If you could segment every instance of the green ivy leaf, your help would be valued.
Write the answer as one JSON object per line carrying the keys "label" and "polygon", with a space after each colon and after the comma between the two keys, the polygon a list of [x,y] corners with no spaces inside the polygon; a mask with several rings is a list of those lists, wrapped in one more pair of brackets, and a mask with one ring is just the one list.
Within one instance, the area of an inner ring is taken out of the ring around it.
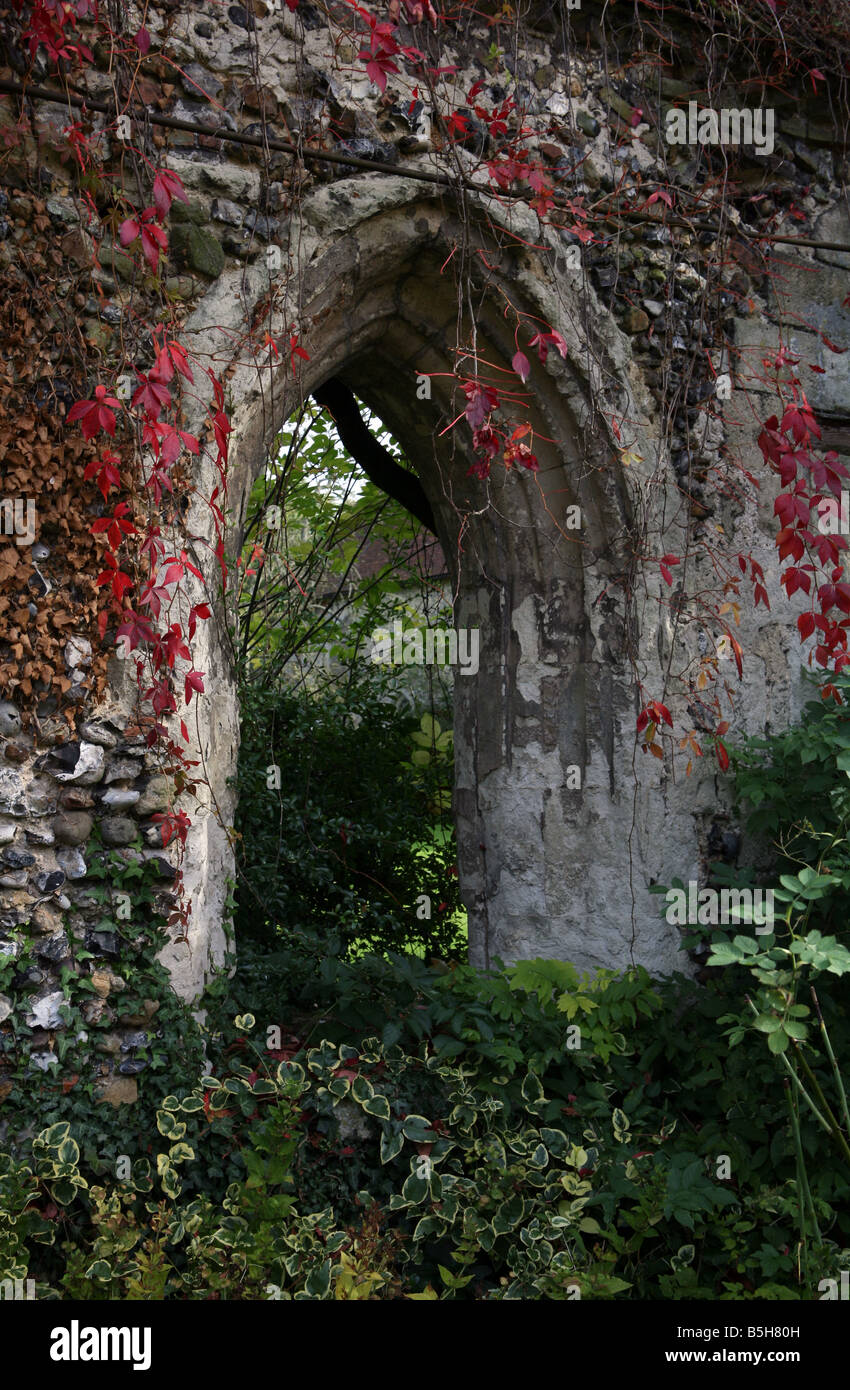
{"label": "green ivy leaf", "polygon": [[67,1137],[59,1146],[57,1156],[58,1162],[64,1165],[73,1166],[77,1164],[80,1154],[79,1147],[73,1138]]}
{"label": "green ivy leaf", "polygon": [[422,1115],[416,1114],[409,1114],[402,1123],[402,1130],[404,1137],[413,1143],[419,1144],[434,1142],[438,1137],[431,1127],[430,1121]]}
{"label": "green ivy leaf", "polygon": [[407,1205],[418,1205],[429,1193],[430,1188],[429,1183],[426,1179],[418,1177],[414,1172],[404,1182],[401,1195]]}
{"label": "green ivy leaf", "polygon": [[364,1112],[381,1120],[389,1121],[391,1116],[389,1103],[386,1097],[382,1095],[376,1094],[366,1099],[362,1105]]}
{"label": "green ivy leaf", "polygon": [[381,1137],[380,1146],[380,1156],[382,1165],[389,1162],[399,1154],[403,1148],[404,1138],[401,1132],[392,1133],[388,1132],[384,1132]]}
{"label": "green ivy leaf", "polygon": [[331,1263],[330,1259],[326,1259],[319,1267],[311,1271],[305,1282],[305,1292],[312,1298],[322,1299],[326,1297],[330,1289]]}
{"label": "green ivy leaf", "polygon": [[67,1122],[58,1122],[41,1132],[38,1139],[48,1147],[57,1149],[70,1134],[70,1124]]}

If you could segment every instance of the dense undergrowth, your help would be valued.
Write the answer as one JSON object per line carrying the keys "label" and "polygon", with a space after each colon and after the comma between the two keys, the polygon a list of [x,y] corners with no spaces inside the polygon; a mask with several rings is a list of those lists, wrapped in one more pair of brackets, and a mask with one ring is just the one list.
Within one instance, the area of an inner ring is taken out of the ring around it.
{"label": "dense undergrowth", "polygon": [[20,1135],[0,1164],[0,1278],[35,1279],[38,1297],[220,1299],[818,1299],[850,1264],[850,1126],[843,1075],[850,1049],[846,907],[850,876],[845,763],[850,736],[847,707],[815,701],[797,731],[742,748],[735,758],[739,789],[779,848],[772,878],[778,906],[773,932],[756,935],[752,926],[691,929],[710,953],[702,984],[684,973],[659,982],[640,970],[583,978],[566,962],[537,960],[480,973],[453,956],[426,960],[398,951],[363,954],[306,927],[245,944],[235,974],[220,973],[208,995],[203,1066],[186,1056],[132,1110],[92,1116],[56,1103],[35,1143]]}
{"label": "dense undergrowth", "polygon": [[240,752],[238,830],[241,848],[235,925],[237,940],[270,946],[295,939],[320,940],[330,954],[411,949],[447,957],[463,948],[451,805],[451,736],[434,716],[399,715],[374,678],[350,682],[343,700],[318,700],[305,693],[247,683],[241,694],[244,735]]}
{"label": "dense undergrowth", "polygon": [[[256,1014],[241,1014],[213,1038],[215,1061],[206,1077],[162,1100],[155,1134],[138,1133],[127,1176],[83,1162],[67,1125],[54,1124],[28,1159],[4,1163],[0,1251],[5,1277],[35,1277],[39,1296],[210,1298],[413,1296],[463,1298],[813,1298],[820,1280],[835,1275],[850,1239],[847,1170],[814,1120],[800,1114],[800,1135],[821,1241],[801,1241],[796,1161],[781,1071],[755,1029],[730,1051],[719,1022],[746,983],[734,969],[704,988],[682,978],[658,984],[640,972],[583,983],[567,965],[540,961],[484,976],[461,964],[444,970],[402,957],[322,964],[312,975],[256,957],[232,980],[228,1009],[252,997]],[[831,1043],[840,1056],[850,1046],[845,1013],[828,1003]],[[831,1088],[828,1059],[812,1061],[823,1088]],[[120,1148],[132,1148],[126,1127]]]}

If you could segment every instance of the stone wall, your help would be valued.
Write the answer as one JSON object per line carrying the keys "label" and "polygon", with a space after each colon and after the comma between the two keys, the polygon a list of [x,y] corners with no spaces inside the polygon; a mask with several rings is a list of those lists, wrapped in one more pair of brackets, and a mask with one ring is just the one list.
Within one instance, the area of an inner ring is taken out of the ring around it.
{"label": "stone wall", "polygon": [[[705,548],[665,586],[654,563],[633,584],[635,528],[651,539],[651,555],[685,554],[689,537],[750,549],[766,572],[771,611],[742,606],[743,680],[728,666],[738,729],[778,729],[796,715],[804,693],[792,605],[780,591],[773,539],[774,480],[762,470],[754,437],[772,407],[760,360],[784,339],[795,354],[823,369],[805,384],[834,447],[849,454],[846,360],[825,346],[850,347],[845,251],[774,242],[766,255],[755,240],[760,229],[847,245],[846,164],[838,126],[796,79],[786,93],[755,87],[745,68],[726,77],[725,102],[775,108],[776,138],[770,155],[737,152],[734,188],[700,225],[682,226],[648,190],[663,186],[670,202],[719,172],[727,154],[667,145],[663,131],[671,104],[711,98],[701,87],[699,43],[683,29],[675,68],[617,62],[635,35],[604,36],[599,5],[571,15],[568,35],[544,3],[494,58],[491,26],[471,12],[436,30],[400,28],[404,41],[425,46],[459,105],[474,82],[493,106],[510,94],[525,107],[530,154],[565,193],[598,204],[617,193],[622,223],[583,247],[563,209],[542,222],[524,201],[496,199],[478,161],[492,138],[467,106],[468,132],[450,153],[433,104],[401,75],[380,92],[340,28],[352,22],[350,6],[322,10],[303,2],[293,11],[256,0],[253,7],[152,3],[145,12],[152,43],[137,90],[151,114],[338,154],[349,164],[226,142],[196,131],[136,123],[136,134],[181,178],[190,201],[173,205],[165,294],[185,315],[181,337],[196,361],[225,375],[233,425],[229,485],[231,554],[236,553],[248,493],[275,432],[298,402],[331,375],[341,375],[401,440],[433,505],[452,575],[457,625],[481,628],[481,675],[456,681],[456,813],[473,961],[552,954],[588,967],[640,962],[657,971],[683,967],[677,930],[660,920],[651,884],[703,876],[724,830],[734,832],[725,783],[713,766],[688,778],[669,757],[658,763],[634,749],[641,686],[654,699],[670,670],[700,659],[698,624],[680,625],[670,599],[717,580]],[[169,784],[133,726],[134,683],[118,661],[93,652],[91,624],[68,634],[63,698],[20,699],[10,684],[0,798],[4,907],[0,951],[13,955],[25,933],[35,932],[38,980],[26,1014],[35,1059],[62,1027],[58,968],[68,963],[96,980],[91,1021],[125,1028],[130,1062],[142,1015],[114,1011],[109,941],[84,882],[92,833],[127,857],[138,832],[141,856],[164,862],[151,814],[169,804]],[[224,952],[238,719],[225,628],[232,615],[220,604],[193,660],[207,675],[194,752],[200,765],[184,872],[191,924],[160,953],[180,994],[193,999]],[[0,269],[21,271],[34,218],[82,244],[69,293],[83,295],[95,379],[117,379],[143,335],[133,314],[141,291],[107,216],[84,225],[67,165],[31,140],[7,173]],[[457,350],[474,323],[481,357],[508,366],[517,343],[505,305],[558,331],[568,350],[531,363],[524,407],[536,434],[540,473],[469,477],[469,442],[442,428],[454,416]],[[762,484],[758,497],[730,488],[723,458],[735,450]],[[208,513],[196,499],[185,522],[197,556],[211,536]],[[699,700],[672,693],[675,718],[707,733]],[[36,133],[57,135],[62,109],[35,102]],[[112,96],[111,74],[92,70],[86,84],[94,101]],[[259,325],[282,345],[278,358],[248,336]],[[203,403],[186,400],[186,428],[203,427]],[[291,364],[286,344],[295,331],[310,360]],[[715,376],[732,374],[732,398],[717,400]],[[76,709],[76,735],[68,740],[58,712]],[[202,463],[197,494],[209,496],[215,478]],[[48,585],[55,556],[31,557]],[[566,528],[568,506],[581,507],[581,533]],[[464,189],[445,184],[447,167],[467,177]],[[433,382],[430,400],[416,394],[423,373]],[[12,122],[16,98],[3,98],[3,121]],[[80,942],[90,954],[86,967],[73,966]],[[16,1007],[11,991],[0,998],[4,1018]],[[578,766],[582,789],[570,788],[568,770]],[[29,187],[44,169],[42,199]]]}

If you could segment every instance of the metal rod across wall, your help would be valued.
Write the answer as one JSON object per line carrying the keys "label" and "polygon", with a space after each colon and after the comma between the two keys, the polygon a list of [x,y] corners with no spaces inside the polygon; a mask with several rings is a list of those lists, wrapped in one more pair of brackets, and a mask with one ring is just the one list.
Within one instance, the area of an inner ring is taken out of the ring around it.
{"label": "metal rod across wall", "polygon": [[[458,183],[477,194],[510,201],[527,200],[527,194],[505,191],[495,193],[469,179],[431,172],[393,163],[366,159],[336,151],[328,151],[284,141],[276,137],[244,134],[160,114],[143,107],[135,112],[124,113],[163,128],[184,131],[245,146],[287,153],[305,160],[314,160],[372,171],[398,174],[405,177],[447,187],[456,187]],[[42,87],[0,79],[0,94],[11,95],[89,110],[115,118],[119,114],[111,104],[72,92],[61,93]],[[736,226],[734,234],[755,244],[760,241],[836,251],[850,252],[850,243],[766,233],[748,233]],[[638,211],[623,209],[609,217],[640,221],[655,226],[675,226],[691,231],[718,231],[717,224],[671,217],[663,220],[645,217]],[[556,193],[554,200],[556,205],[560,202]]]}

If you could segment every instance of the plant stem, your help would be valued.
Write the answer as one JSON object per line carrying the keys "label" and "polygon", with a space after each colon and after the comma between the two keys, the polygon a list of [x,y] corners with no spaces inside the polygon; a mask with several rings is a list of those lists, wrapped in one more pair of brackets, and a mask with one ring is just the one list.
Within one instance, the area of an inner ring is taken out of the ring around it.
{"label": "plant stem", "polygon": [[805,1254],[806,1276],[808,1280],[808,1256],[807,1235],[805,1227],[805,1212],[807,1207],[813,1231],[819,1245],[823,1243],[807,1177],[799,1127],[799,1119],[792,1098],[790,1086],[786,1080],[785,1089],[789,1111],[797,1165],[798,1181],[801,1199],[801,1235]]}
{"label": "plant stem", "polygon": [[[809,1096],[784,1053],[776,1054],[780,1059],[788,1072],[795,1085],[806,1101],[815,1116],[827,1133],[832,1135],[832,1128]],[[745,997],[755,1015],[758,1016],[758,1011],[749,996]]]}
{"label": "plant stem", "polygon": [[796,1054],[805,1072],[810,1079],[816,1094],[828,1116],[830,1133],[839,1150],[849,1165],[850,1163],[850,1148],[838,1122],[831,1109],[825,1097],[818,1081],[795,1041],[794,1045]]}
{"label": "plant stem", "polygon": [[850,1110],[843,1081],[828,1034],[814,986],[809,986],[815,1007],[823,1040],[833,1071],[841,1103],[845,1128],[848,1135],[850,1135]]}

